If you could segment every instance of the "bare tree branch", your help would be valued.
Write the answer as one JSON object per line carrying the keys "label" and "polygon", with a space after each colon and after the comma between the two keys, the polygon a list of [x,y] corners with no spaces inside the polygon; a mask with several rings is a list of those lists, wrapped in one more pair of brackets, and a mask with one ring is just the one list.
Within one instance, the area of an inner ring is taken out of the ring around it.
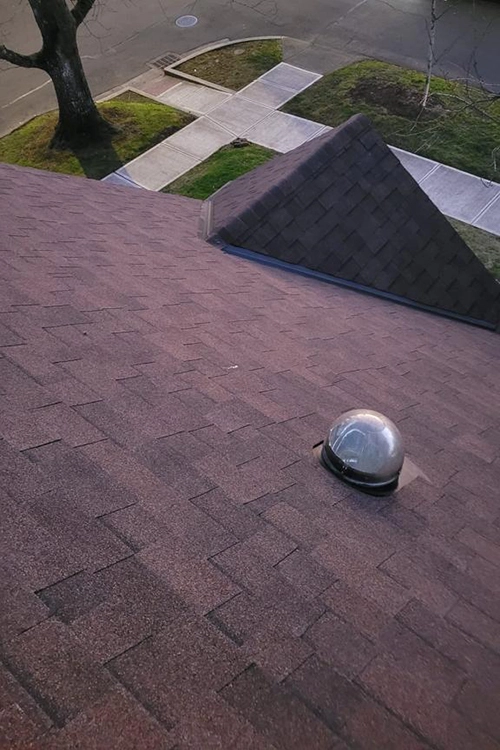
{"label": "bare tree branch", "polygon": [[24,55],[11,50],[4,45],[0,45],[0,58],[14,65],[26,68],[30,68],[39,67],[39,63],[38,54]]}
{"label": "bare tree branch", "polygon": [[95,0],[77,0],[74,6],[71,11],[74,19],[77,26],[81,24],[88,14],[92,8],[95,3]]}
{"label": "bare tree branch", "polygon": [[430,24],[426,21],[426,25],[429,39],[426,83],[424,93],[421,104],[422,108],[426,107],[428,101],[431,85],[433,68],[435,60],[435,42],[437,18],[436,9],[436,0],[431,0],[430,19]]}

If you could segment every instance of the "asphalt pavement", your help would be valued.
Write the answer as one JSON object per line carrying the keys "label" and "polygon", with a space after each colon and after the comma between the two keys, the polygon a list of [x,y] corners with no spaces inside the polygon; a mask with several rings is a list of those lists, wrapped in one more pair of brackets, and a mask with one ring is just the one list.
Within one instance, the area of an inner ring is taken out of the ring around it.
{"label": "asphalt pavement", "polygon": [[[262,35],[282,35],[298,40],[288,47],[289,59],[296,64],[325,72],[356,57],[367,56],[425,69],[428,44],[427,24],[430,0],[307,0],[212,0],[98,0],[90,18],[80,31],[80,48],[92,91],[96,95],[122,84],[146,70],[149,62],[170,52],[181,54],[206,44],[225,39],[236,39]],[[443,0],[438,12],[445,11],[438,25],[436,45],[436,71],[456,78],[476,77],[500,92],[500,4],[494,0]],[[54,97],[48,77],[41,71],[18,69],[0,62],[0,135],[36,114],[54,107]],[[0,0],[0,41],[21,52],[31,52],[38,48],[40,40],[27,0]],[[195,15],[199,22],[190,28],[178,28],[175,20],[185,14]]]}

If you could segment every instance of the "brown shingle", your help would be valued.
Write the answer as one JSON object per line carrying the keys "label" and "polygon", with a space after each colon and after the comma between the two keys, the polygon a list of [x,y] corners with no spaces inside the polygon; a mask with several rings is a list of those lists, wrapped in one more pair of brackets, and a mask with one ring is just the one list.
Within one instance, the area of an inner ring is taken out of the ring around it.
{"label": "brown shingle", "polygon": [[[7,668],[1,663],[0,668],[0,711],[7,711],[7,717],[12,717],[15,721],[15,737],[22,736],[26,731],[31,735],[35,734],[33,727],[36,727],[38,735],[46,732],[52,725],[52,720],[40,706],[31,694],[27,691]],[[0,726],[8,735],[12,735],[9,720],[0,722]],[[9,738],[12,742],[14,737]]]}
{"label": "brown shingle", "polygon": [[240,587],[208,560],[204,559],[201,555],[190,555],[188,559],[183,559],[181,554],[170,551],[165,552],[165,546],[168,542],[163,542],[149,547],[140,554],[141,561],[160,578],[164,580],[173,591],[199,613],[206,614],[230,600],[240,592]]}
{"label": "brown shingle", "polygon": [[277,565],[277,569],[282,576],[306,599],[314,599],[323,593],[335,578],[332,572],[320,565],[310,558],[310,556],[299,549],[296,549],[289,554]]}
{"label": "brown shingle", "polygon": [[386,750],[423,750],[428,750],[430,746],[415,735],[400,721],[374,701],[364,700],[356,710],[347,719],[341,734],[351,743],[363,750],[379,750],[382,746]]}
{"label": "brown shingle", "polygon": [[339,673],[351,678],[359,674],[375,655],[376,651],[374,645],[350,623],[346,623],[330,611],[312,625],[305,635],[306,640],[313,645],[320,659],[334,667]]}
{"label": "brown shingle", "polygon": [[419,733],[438,745],[446,723],[447,707],[458,692],[464,677],[445,663],[439,664],[435,658],[429,663],[412,661],[412,649],[405,655],[399,655],[399,659],[388,655],[376,657],[362,674],[360,679],[365,689]]}
{"label": "brown shingle", "polygon": [[77,747],[83,750],[107,750],[112,747],[119,747],[125,750],[134,750],[139,746],[144,750],[169,750],[174,747],[175,741],[163,727],[126,691],[118,687],[103,695],[102,699],[92,704],[67,724],[60,733],[47,736],[47,749],[62,750],[69,747]]}
{"label": "brown shingle", "polygon": [[37,746],[36,738],[41,732],[40,728],[30,719],[18,705],[14,704],[6,708],[0,710],[0,747],[10,748],[8,750],[23,750],[23,748]]}
{"label": "brown shingle", "polygon": [[112,680],[91,657],[86,649],[66,625],[51,619],[7,642],[3,647],[3,654],[8,667],[55,723],[61,725],[102,695],[110,688]]}
{"label": "brown shingle", "polygon": [[40,599],[26,587],[22,586],[8,566],[0,568],[0,598],[2,602],[2,608],[0,614],[0,640],[6,640],[36,625],[49,617],[50,612]]}
{"label": "brown shingle", "polygon": [[[1,586],[6,601],[0,624],[0,655],[8,668],[1,671],[0,728],[36,750],[76,745],[88,749],[127,743],[166,748],[268,750],[294,746],[370,750],[380,744],[446,750],[496,750],[496,697],[500,684],[498,645],[499,585],[497,581],[499,441],[498,341],[494,334],[227,255],[197,238],[199,202],[11,167],[0,167],[2,257],[0,322],[25,343],[15,343],[7,330],[0,351]],[[412,459],[431,481],[419,477],[390,498],[373,499],[336,480],[320,466],[311,448],[324,438],[332,418],[356,405],[381,408],[398,421]]]}
{"label": "brown shingle", "polygon": [[500,653],[500,623],[474,607],[464,602],[458,602],[448,614],[447,617],[449,621],[474,638],[497,653]]}
{"label": "brown shingle", "polygon": [[445,586],[437,578],[432,576],[427,566],[403,554],[396,554],[381,565],[381,570],[399,583],[414,591],[416,596],[433,611],[444,616],[455,603],[457,599],[456,595]]}
{"label": "brown shingle", "polygon": [[391,612],[384,609],[382,601],[379,606],[375,603],[363,597],[353,589],[347,586],[342,581],[338,581],[321,594],[322,601],[333,611],[367,637],[372,640],[377,638],[391,620]]}
{"label": "brown shingle", "polygon": [[364,701],[364,697],[359,687],[340,674],[336,670],[319,660],[316,656],[312,656],[286,679],[285,684],[295,693],[335,732],[339,731],[348,719]]}
{"label": "brown shingle", "polygon": [[285,689],[278,689],[273,683],[269,683],[258,669],[252,666],[221,691],[221,695],[227,702],[241,713],[280,750],[300,749],[308,745],[321,750],[331,748],[335,736],[303,703]]}
{"label": "brown shingle", "polygon": [[[457,663],[464,671],[475,672],[483,658],[488,658],[487,653],[480,644],[470,638],[460,630],[434,614],[423,606],[420,602],[413,600],[398,613],[397,620],[402,623],[453,662]],[[493,659],[493,653],[489,658]]]}
{"label": "brown shingle", "polygon": [[183,617],[153,637],[110,662],[109,667],[113,675],[125,685],[153,714],[166,727],[176,723],[186,711],[195,709],[199,700],[215,691],[220,690],[245,668],[246,660],[231,641],[225,638],[205,618]]}
{"label": "brown shingle", "polygon": [[275,750],[275,745],[271,745],[239,712],[234,709],[219,695],[214,695],[200,701],[194,709],[186,713],[182,721],[170,732],[170,736],[176,740],[175,748],[181,750],[197,750],[201,747],[205,750],[217,750],[222,747],[229,747],[239,750]]}

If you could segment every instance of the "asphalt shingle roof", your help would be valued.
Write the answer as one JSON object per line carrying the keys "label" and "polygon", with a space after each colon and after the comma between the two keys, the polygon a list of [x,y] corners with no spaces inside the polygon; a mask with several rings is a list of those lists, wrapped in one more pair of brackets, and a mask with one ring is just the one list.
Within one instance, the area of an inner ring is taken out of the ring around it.
{"label": "asphalt shingle roof", "polygon": [[433,308],[487,323],[494,329],[500,322],[500,286],[403,166],[365,116],[356,115],[338,127],[272,160],[223,187],[210,200],[211,225],[207,232],[227,243],[256,252]]}
{"label": "asphalt shingle roof", "polygon": [[[3,166],[0,170],[0,473],[1,481],[0,748],[50,748],[172,750],[224,749],[499,750],[500,738],[499,340],[495,334],[224,254],[197,237],[199,202],[104,185],[85,180]],[[424,473],[391,498],[373,500],[340,483],[319,466],[311,447],[324,437],[331,418],[356,405],[380,409],[399,424],[412,459]]]}

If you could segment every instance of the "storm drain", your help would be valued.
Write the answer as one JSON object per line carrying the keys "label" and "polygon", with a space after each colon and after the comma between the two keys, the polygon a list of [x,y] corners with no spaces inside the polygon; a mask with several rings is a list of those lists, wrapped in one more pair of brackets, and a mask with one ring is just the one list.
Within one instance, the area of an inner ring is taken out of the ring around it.
{"label": "storm drain", "polygon": [[162,69],[170,66],[179,61],[181,58],[179,54],[173,52],[169,52],[158,58],[148,63],[149,67]]}

